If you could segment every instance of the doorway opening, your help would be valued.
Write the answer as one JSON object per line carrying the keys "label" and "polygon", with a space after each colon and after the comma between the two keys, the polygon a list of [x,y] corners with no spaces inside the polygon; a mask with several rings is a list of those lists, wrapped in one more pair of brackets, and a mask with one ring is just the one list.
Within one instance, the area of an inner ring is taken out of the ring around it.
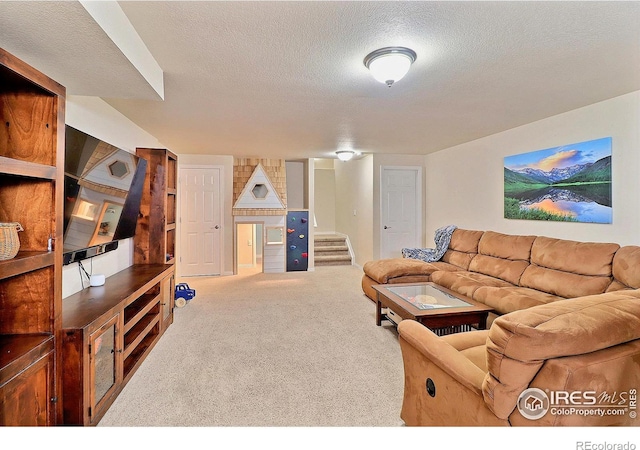
{"label": "doorway opening", "polygon": [[236,223],[236,274],[248,275],[254,273],[263,273],[263,223]]}

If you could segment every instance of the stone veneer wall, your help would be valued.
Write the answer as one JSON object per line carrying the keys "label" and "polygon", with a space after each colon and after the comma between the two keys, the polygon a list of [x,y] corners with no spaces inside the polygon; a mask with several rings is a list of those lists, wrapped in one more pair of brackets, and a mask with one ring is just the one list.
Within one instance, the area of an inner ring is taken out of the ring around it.
{"label": "stone veneer wall", "polygon": [[285,209],[275,209],[257,208],[253,209],[239,208],[233,208],[233,215],[252,216],[286,215],[286,208],[287,203],[286,194],[286,171],[285,160],[277,159],[241,158],[234,158],[233,173],[233,204],[235,204],[258,164],[262,165],[267,176],[283,203]]}

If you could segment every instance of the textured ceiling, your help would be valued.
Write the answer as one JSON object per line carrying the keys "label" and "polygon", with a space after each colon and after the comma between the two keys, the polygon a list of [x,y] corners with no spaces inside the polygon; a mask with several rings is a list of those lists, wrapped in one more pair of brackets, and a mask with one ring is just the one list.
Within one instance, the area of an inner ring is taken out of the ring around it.
{"label": "textured ceiling", "polygon": [[[100,96],[175,152],[291,158],[327,157],[344,145],[368,153],[425,154],[640,89],[640,2],[378,2],[306,1],[302,2],[126,1],[119,4],[164,72],[165,101],[160,101],[141,76],[77,2],[0,2],[0,45],[66,85],[70,94]],[[419,55],[408,75],[390,88],[374,81],[361,61],[371,51],[384,46],[408,46]]]}
{"label": "textured ceiling", "polygon": [[69,94],[103,97],[107,96],[125,98],[158,98],[153,90],[139,73],[79,3],[75,1],[52,2],[26,1],[10,1],[0,0],[0,47],[19,57],[66,87]]}

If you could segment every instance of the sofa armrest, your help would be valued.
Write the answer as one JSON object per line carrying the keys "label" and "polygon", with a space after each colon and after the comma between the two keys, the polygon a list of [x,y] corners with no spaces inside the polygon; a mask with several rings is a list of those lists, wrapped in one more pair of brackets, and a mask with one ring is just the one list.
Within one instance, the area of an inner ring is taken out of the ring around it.
{"label": "sofa armrest", "polygon": [[412,320],[403,320],[398,327],[404,367],[404,393],[401,416],[407,426],[508,426],[508,421],[498,418],[488,409],[482,394],[482,382],[485,376],[485,372],[465,356],[465,350],[484,345],[486,333],[482,332],[460,333],[467,335],[449,339],[450,336],[439,337],[425,327]]}
{"label": "sofa armrest", "polygon": [[[457,349],[440,337],[424,326],[415,321],[409,320],[403,320],[398,327],[399,336],[403,339],[450,376],[475,394],[482,396],[482,384],[486,374],[478,367],[468,359]],[[478,345],[484,344],[486,338],[484,333],[476,335],[483,341],[478,343]]]}

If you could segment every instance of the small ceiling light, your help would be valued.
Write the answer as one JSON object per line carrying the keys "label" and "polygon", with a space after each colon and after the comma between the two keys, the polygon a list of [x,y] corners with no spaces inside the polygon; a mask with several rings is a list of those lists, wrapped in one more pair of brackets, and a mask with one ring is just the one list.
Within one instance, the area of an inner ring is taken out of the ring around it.
{"label": "small ceiling light", "polygon": [[413,50],[403,47],[386,47],[374,51],[367,55],[364,60],[364,65],[371,71],[372,75],[376,80],[389,86],[403,78],[408,72],[412,63],[416,60],[417,56]]}
{"label": "small ceiling light", "polygon": [[340,151],[336,151],[336,153],[338,157],[341,161],[348,161],[352,159],[355,153],[354,151],[347,150],[344,150]]}

